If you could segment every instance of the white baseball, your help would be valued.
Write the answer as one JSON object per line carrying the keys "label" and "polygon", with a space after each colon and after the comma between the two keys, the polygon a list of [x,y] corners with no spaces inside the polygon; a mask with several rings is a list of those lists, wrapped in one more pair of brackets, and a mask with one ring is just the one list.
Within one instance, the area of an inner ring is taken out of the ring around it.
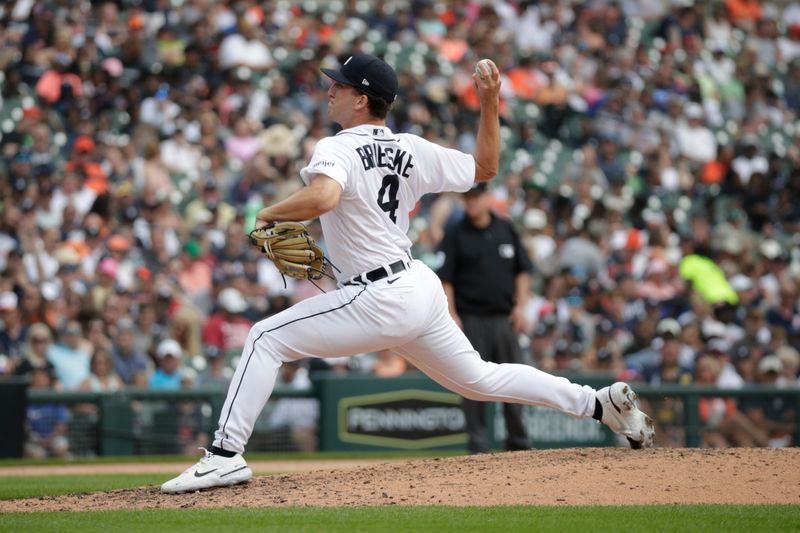
{"label": "white baseball", "polygon": [[484,79],[491,76],[493,71],[492,67],[493,63],[490,59],[482,59],[476,63],[475,68],[475,73],[482,79]]}

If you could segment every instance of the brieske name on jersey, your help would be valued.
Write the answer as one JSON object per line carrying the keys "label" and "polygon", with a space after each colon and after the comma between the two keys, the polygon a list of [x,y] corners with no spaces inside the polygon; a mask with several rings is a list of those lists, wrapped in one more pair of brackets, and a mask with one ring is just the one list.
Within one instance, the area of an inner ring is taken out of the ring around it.
{"label": "brieske name on jersey", "polygon": [[395,173],[409,179],[409,170],[414,167],[412,155],[399,148],[389,146],[385,147],[375,143],[363,145],[356,149],[363,165],[365,172],[374,168],[386,168],[393,169]]}

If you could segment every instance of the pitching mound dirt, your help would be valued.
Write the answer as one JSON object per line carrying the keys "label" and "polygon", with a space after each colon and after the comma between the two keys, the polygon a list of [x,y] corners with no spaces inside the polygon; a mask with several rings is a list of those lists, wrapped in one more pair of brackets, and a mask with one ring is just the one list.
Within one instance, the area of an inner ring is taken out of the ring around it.
{"label": "pitching mound dirt", "polygon": [[[735,503],[745,504],[800,503],[800,448],[785,449],[728,449],[724,450],[654,449],[636,451],[620,449],[561,449],[380,463],[367,466],[316,470],[309,472],[256,477],[246,485],[182,495],[162,495],[156,487],[0,502],[0,511],[61,511],[160,508],[314,506],[433,505],[593,505]],[[165,479],[175,472],[165,472]]]}

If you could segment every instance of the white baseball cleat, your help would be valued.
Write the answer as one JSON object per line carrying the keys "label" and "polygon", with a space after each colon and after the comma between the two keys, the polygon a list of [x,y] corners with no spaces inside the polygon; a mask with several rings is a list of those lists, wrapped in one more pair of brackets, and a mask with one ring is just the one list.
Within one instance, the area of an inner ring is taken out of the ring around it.
{"label": "white baseball cleat", "polygon": [[655,433],[652,419],[638,408],[636,401],[638,397],[629,385],[623,382],[617,382],[609,386],[605,387],[596,392],[597,398],[603,407],[602,421],[613,431],[626,437],[633,449],[653,447]]}
{"label": "white baseball cleat", "polygon": [[217,487],[228,486],[245,482],[251,479],[253,474],[243,457],[239,454],[229,458],[213,454],[204,448],[206,454],[200,461],[175,478],[164,483],[161,487],[161,491],[165,493],[182,493]]}

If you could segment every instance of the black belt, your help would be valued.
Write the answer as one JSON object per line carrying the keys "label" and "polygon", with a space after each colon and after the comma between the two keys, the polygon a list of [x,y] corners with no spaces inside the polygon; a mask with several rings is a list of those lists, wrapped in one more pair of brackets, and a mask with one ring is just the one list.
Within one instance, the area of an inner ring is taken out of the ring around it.
{"label": "black belt", "polygon": [[352,277],[346,281],[342,282],[342,285],[364,285],[378,281],[389,276],[389,269],[393,275],[394,274],[404,271],[408,268],[405,260],[399,260],[395,262],[375,269]]}

